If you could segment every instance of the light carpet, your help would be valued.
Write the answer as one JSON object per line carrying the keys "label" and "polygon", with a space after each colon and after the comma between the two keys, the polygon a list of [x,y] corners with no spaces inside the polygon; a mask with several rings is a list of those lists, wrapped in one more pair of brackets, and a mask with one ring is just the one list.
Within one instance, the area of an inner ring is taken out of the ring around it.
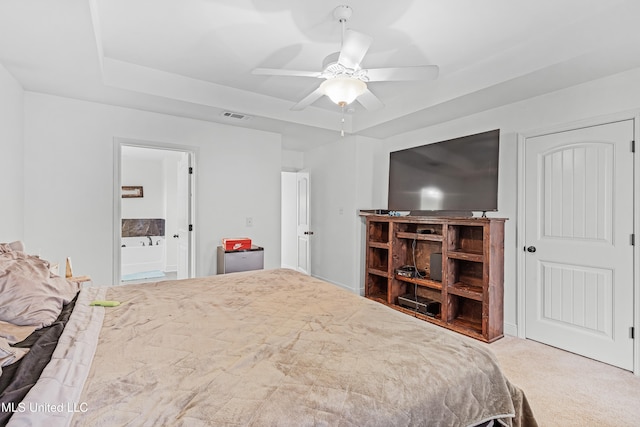
{"label": "light carpet", "polygon": [[507,377],[524,391],[541,427],[554,426],[570,427],[575,426],[640,426],[640,378],[632,373],[618,368],[532,341],[509,336],[487,345],[496,355]]}

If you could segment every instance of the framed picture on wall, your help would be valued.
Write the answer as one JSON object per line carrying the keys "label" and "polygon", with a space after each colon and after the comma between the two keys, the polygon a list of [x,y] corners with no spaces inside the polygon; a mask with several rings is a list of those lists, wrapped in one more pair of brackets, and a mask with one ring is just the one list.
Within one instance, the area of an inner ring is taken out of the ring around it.
{"label": "framed picture on wall", "polygon": [[122,186],[122,192],[121,190],[122,198],[142,198],[143,196],[143,187],[141,186]]}

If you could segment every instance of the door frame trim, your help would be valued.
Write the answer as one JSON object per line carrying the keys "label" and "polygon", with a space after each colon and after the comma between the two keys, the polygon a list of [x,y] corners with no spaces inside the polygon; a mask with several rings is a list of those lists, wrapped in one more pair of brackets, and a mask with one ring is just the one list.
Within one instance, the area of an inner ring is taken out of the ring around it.
{"label": "door frame trim", "polygon": [[[526,244],[525,239],[526,222],[525,187],[525,147],[527,139],[565,131],[574,130],[628,120],[633,120],[634,138],[638,141],[640,133],[640,110],[633,110],[595,117],[559,125],[550,126],[528,131],[517,134],[517,200],[516,255],[517,335],[520,338],[526,339],[526,315],[525,287],[526,277],[524,248]],[[633,310],[633,325],[635,332],[633,347],[633,374],[640,376],[640,318],[640,261],[636,244],[633,249],[633,289],[634,293]],[[633,153],[634,211],[633,233],[637,234],[640,230],[640,179],[640,173],[638,173],[637,153],[640,148],[635,148],[637,152]]]}
{"label": "door frame trim", "polygon": [[[189,210],[190,222],[197,231],[196,216],[197,182],[196,178],[197,172],[197,161],[198,147],[152,141],[140,140],[128,138],[113,137],[113,223],[112,258],[113,262],[112,269],[112,284],[119,284],[121,281],[121,255],[120,250],[121,228],[121,212],[122,207],[121,202],[121,171],[122,147],[127,146],[183,152],[188,154],[190,158],[190,165],[195,171],[191,177],[190,212]],[[197,257],[196,248],[196,231],[190,237],[190,257],[189,264],[190,277],[196,277],[196,261]]]}

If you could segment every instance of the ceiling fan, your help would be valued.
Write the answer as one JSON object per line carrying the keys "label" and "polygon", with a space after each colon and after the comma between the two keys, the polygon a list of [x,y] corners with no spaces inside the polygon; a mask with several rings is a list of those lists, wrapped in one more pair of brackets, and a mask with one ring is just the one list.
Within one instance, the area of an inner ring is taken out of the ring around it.
{"label": "ceiling fan", "polygon": [[342,25],[342,45],[340,51],[330,54],[324,59],[322,71],[307,71],[264,68],[256,68],[251,72],[256,75],[263,75],[297,77],[311,77],[325,80],[312,92],[292,107],[291,110],[302,110],[320,98],[325,95],[342,108],[356,100],[368,110],[374,110],[380,108],[384,105],[377,96],[369,90],[366,83],[384,81],[406,81],[429,80],[436,79],[440,68],[435,65],[363,69],[360,65],[372,42],[372,37],[350,29],[345,29],[346,22],[352,16],[352,8],[343,4],[335,9],[333,15]]}

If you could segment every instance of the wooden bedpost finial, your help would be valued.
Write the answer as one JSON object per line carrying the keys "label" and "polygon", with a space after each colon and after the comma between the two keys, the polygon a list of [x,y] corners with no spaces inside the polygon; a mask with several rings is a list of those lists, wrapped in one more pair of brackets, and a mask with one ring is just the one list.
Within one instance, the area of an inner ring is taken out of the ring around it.
{"label": "wooden bedpost finial", "polygon": [[65,277],[68,278],[72,277],[73,275],[72,270],[71,259],[72,258],[68,257],[66,259],[66,270]]}

